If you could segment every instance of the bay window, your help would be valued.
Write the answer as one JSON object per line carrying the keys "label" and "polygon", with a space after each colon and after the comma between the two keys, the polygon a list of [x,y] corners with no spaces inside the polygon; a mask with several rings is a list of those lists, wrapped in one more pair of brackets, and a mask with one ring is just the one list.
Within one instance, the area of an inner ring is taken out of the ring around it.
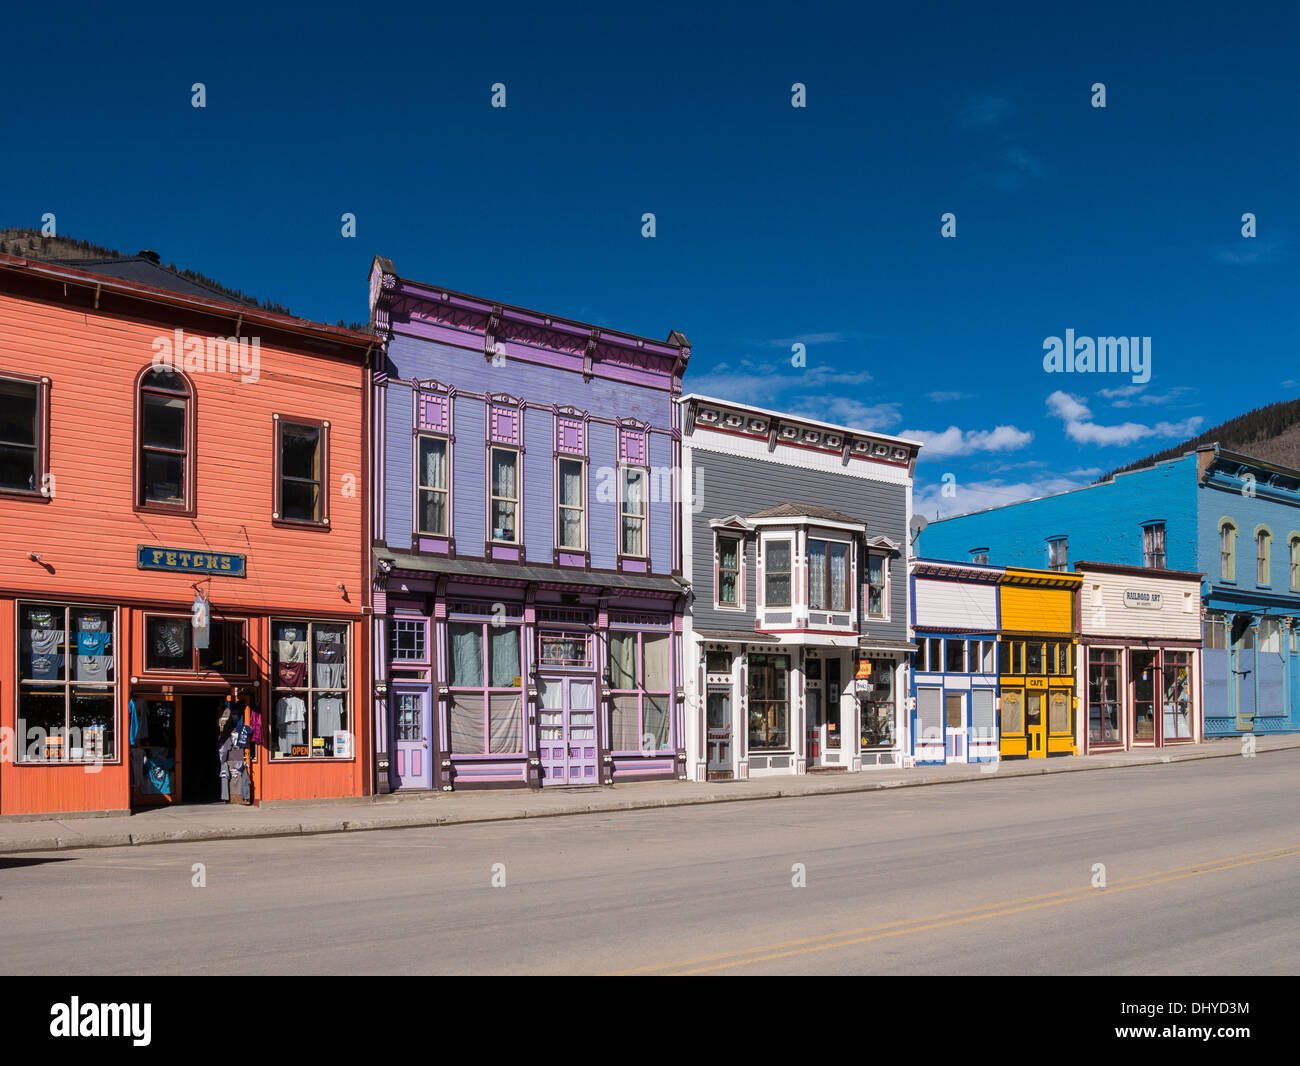
{"label": "bay window", "polygon": [[480,755],[491,754],[523,754],[522,703],[521,626],[513,622],[504,624],[476,620],[450,622],[448,626],[450,707],[449,730],[452,754]]}
{"label": "bay window", "polygon": [[118,758],[117,735],[118,678],[116,670],[115,607],[66,606],[61,604],[21,603],[19,609],[19,660],[17,704],[17,762],[56,762],[97,763]]}
{"label": "bay window", "polygon": [[764,606],[769,608],[774,607],[788,607],[792,605],[791,593],[792,545],[790,540],[773,540],[766,543],[764,547]]}
{"label": "bay window", "polygon": [[648,754],[671,750],[671,633],[622,631],[612,630],[609,635],[609,657],[610,689],[613,700],[611,723],[611,747],[614,752]]}
{"label": "bay window", "polygon": [[836,611],[849,610],[848,543],[809,539],[808,544],[808,586],[809,608]]}

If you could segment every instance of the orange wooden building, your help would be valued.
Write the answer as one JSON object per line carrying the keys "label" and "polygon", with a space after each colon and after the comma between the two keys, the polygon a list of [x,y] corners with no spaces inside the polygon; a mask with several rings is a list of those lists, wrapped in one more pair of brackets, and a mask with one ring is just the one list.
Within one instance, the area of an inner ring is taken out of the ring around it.
{"label": "orange wooden building", "polygon": [[365,461],[374,337],[246,306],[138,256],[115,273],[0,255],[0,815],[106,811],[247,797],[252,801],[369,795],[369,608],[368,483]]}

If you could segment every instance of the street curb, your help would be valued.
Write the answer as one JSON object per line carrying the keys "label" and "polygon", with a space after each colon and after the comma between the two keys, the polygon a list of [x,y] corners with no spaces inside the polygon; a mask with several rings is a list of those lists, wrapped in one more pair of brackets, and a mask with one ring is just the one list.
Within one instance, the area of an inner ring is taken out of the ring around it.
{"label": "street curb", "polygon": [[[855,774],[855,779],[812,790],[776,785],[757,791],[729,793],[721,789],[702,795],[641,799],[608,797],[581,804],[542,810],[519,807],[501,811],[425,812],[416,807],[407,808],[416,817],[400,818],[388,813],[364,814],[346,819],[292,822],[274,825],[245,825],[153,828],[109,833],[89,841],[55,832],[10,846],[0,843],[0,855],[188,842],[304,836],[467,825],[507,821],[781,799],[797,799],[942,785],[955,785],[1049,775],[1163,765],[1219,758],[1242,758],[1241,750],[1234,746],[1229,750],[1154,755],[1138,760],[1130,758],[1088,762],[1073,758],[1042,766],[1014,763],[1009,770],[1004,762],[996,772],[957,777],[926,775],[895,781],[874,781]],[[1295,742],[1258,751],[1255,757],[1300,748],[1300,737]]]}

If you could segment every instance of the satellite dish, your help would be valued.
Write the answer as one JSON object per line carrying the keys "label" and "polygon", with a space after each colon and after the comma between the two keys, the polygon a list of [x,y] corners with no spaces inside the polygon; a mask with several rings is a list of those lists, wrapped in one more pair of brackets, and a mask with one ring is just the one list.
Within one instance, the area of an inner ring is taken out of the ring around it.
{"label": "satellite dish", "polygon": [[909,523],[909,528],[914,535],[921,533],[927,528],[929,521],[923,514],[918,512],[914,514]]}

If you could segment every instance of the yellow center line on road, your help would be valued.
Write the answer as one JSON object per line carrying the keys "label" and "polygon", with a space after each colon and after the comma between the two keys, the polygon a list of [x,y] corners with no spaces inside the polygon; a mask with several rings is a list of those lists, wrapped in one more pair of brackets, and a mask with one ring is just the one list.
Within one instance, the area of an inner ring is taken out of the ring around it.
{"label": "yellow center line on road", "polygon": [[1133,889],[1151,887],[1187,878],[1299,855],[1300,845],[1196,863],[1111,882],[1104,888],[1095,888],[1090,885],[1007,902],[819,936],[764,945],[753,948],[613,973],[607,976],[650,974],[691,975],[794,956],[810,954],[897,936],[991,919],[1072,902],[1080,902]]}

